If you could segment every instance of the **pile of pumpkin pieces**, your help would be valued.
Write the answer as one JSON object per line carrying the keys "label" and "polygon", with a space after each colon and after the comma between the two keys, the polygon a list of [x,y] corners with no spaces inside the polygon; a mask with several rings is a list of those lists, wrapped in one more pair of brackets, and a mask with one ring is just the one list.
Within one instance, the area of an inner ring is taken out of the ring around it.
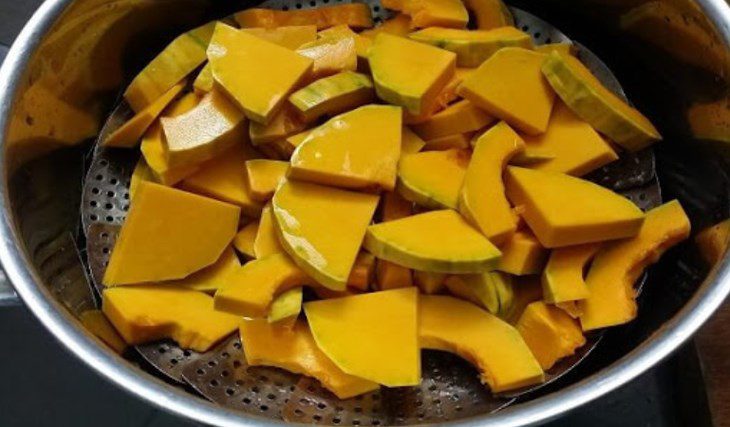
{"label": "pile of pumpkin pieces", "polygon": [[[573,54],[570,44],[534,46],[530,36],[512,26],[508,10],[500,1],[391,0],[383,5],[400,12],[374,29],[369,6],[355,3],[309,10],[279,11],[250,8],[235,15],[235,22],[213,22],[180,35],[132,81],[124,95],[135,115],[101,142],[107,147],[133,149],[141,142],[142,156],[131,180],[132,202],[104,275],[103,314],[89,315],[86,323],[99,330],[107,319],[126,344],[135,345],[170,337],[184,348],[204,352],[238,329],[248,364],[274,366],[315,378],[341,399],[352,397],[378,388],[412,386],[421,382],[420,349],[452,351],[476,365],[483,382],[496,393],[544,382],[544,372],[585,343],[584,332],[626,323],[638,315],[633,285],[645,268],[690,233],[690,222],[677,200],[645,212],[620,195],[580,177],[619,158],[618,152],[640,151],[661,137],[646,117],[606,89]],[[468,30],[467,6],[475,13],[478,30]]]}

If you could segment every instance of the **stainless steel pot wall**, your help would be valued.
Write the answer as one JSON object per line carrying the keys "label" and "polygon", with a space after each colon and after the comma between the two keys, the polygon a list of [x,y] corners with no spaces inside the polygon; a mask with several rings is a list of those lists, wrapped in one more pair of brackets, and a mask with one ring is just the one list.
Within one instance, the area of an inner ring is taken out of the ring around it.
{"label": "stainless steel pot wall", "polygon": [[[27,25],[12,48],[0,72],[0,167],[2,171],[0,209],[0,260],[19,297],[65,346],[103,375],[129,391],[165,409],[202,422],[217,425],[264,425],[272,421],[221,408],[160,380],[101,345],[86,332],[74,316],[93,305],[87,289],[80,289],[85,273],[76,250],[80,188],[90,143],[124,82],[177,32],[211,17],[219,17],[252,3],[188,0],[47,0]],[[665,198],[679,198],[689,212],[696,230],[728,216],[730,124],[728,49],[730,45],[730,7],[722,0],[579,0],[512,1],[513,5],[544,18],[599,54],[617,74],[631,100],[650,115],[666,137],[657,147],[657,163]],[[527,425],[555,417],[617,388],[660,361],[693,334],[730,293],[730,261],[728,257],[711,268],[697,267],[693,244],[689,242],[662,261],[651,273],[637,322],[608,334],[602,362],[587,366],[532,400],[520,403],[498,413],[459,421],[464,425]],[[12,298],[0,287],[0,305]]]}

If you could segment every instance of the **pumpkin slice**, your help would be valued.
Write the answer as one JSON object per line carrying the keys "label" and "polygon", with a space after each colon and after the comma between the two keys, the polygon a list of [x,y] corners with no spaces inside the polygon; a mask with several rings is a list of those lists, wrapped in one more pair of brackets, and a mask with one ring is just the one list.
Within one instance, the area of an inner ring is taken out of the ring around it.
{"label": "pumpkin slice", "polygon": [[246,140],[246,119],[236,106],[229,102],[225,96],[214,89],[202,99],[199,104],[185,113],[172,117],[162,117],[160,120],[166,143],[167,162],[173,168],[198,165],[222,153],[238,143]]}
{"label": "pumpkin slice", "polygon": [[554,109],[546,132],[538,136],[525,136],[525,142],[530,147],[552,153],[555,158],[537,163],[531,168],[541,170],[560,172],[576,176],[582,176],[605,165],[618,159],[618,156],[608,143],[587,123],[580,119],[562,102],[558,102]]}
{"label": "pumpkin slice", "polygon": [[314,41],[303,45],[298,48],[296,52],[305,57],[313,60],[313,65],[311,73],[311,78],[316,79],[332,75],[340,72],[349,71],[355,71],[357,68],[357,55],[354,36],[336,34],[327,36],[321,37]]}
{"label": "pumpkin slice", "polygon": [[102,295],[102,310],[114,327],[129,345],[138,345],[166,338],[174,340],[182,348],[203,352],[208,350],[236,329],[240,321],[240,317],[216,311],[213,307],[213,298],[202,292],[167,286],[114,287],[105,289]]}
{"label": "pumpkin slice", "polygon": [[457,93],[458,88],[465,78],[472,73],[475,69],[463,68],[456,68],[455,73],[437,95],[431,108],[416,115],[404,110],[404,115],[403,119],[405,124],[412,125],[419,124],[429,119],[436,113],[447,107],[454,102],[461,98]]}
{"label": "pumpkin slice", "polygon": [[594,183],[560,173],[531,170],[517,167],[507,167],[506,194],[514,206],[523,206],[524,211],[522,216],[543,246],[547,248],[554,248],[631,237],[638,233],[644,220],[644,215],[639,208],[626,198]]}
{"label": "pumpkin slice", "polygon": [[512,325],[516,325],[521,315],[529,304],[533,302],[542,300],[543,297],[541,284],[538,276],[532,275],[513,277],[512,297],[511,306],[503,315],[503,319]]}
{"label": "pumpkin slice", "polygon": [[235,236],[233,241],[233,245],[238,252],[250,258],[255,258],[254,245],[255,240],[258,230],[259,223],[255,221],[243,227]]}
{"label": "pumpkin slice", "polygon": [[513,286],[510,276],[497,272],[490,272],[479,274],[455,275],[447,277],[444,283],[449,292],[456,296],[469,301],[485,309],[496,316],[506,319],[506,315],[509,314],[513,304],[514,295]]}
{"label": "pumpkin slice", "polygon": [[289,49],[294,50],[307,43],[315,41],[317,37],[317,27],[314,25],[295,25],[293,26],[281,26],[274,28],[244,28],[242,31],[268,41]]}
{"label": "pumpkin slice", "polygon": [[378,258],[421,271],[456,274],[485,272],[493,269],[497,264],[501,254],[486,238],[466,223],[459,214],[451,210],[443,210],[429,212],[374,225],[368,227],[363,246]]}
{"label": "pumpkin slice", "polygon": [[293,93],[289,98],[289,102],[294,106],[301,117],[307,122],[312,122],[325,115],[332,116],[372,102],[375,98],[372,81],[368,75],[346,71],[338,74],[320,79]]}
{"label": "pumpkin slice", "polygon": [[445,280],[447,275],[443,273],[436,273],[420,271],[417,270],[412,272],[415,285],[420,289],[422,293],[429,294],[435,294],[440,292],[445,289]]}
{"label": "pumpkin slice", "polygon": [[194,29],[179,36],[151,61],[146,66],[132,81],[124,93],[124,97],[134,111],[140,112],[161,97],[172,88],[179,83],[206,60],[206,50],[217,22],[213,21]]}
{"label": "pumpkin slice", "polygon": [[418,298],[417,288],[408,288],[305,303],[304,309],[317,345],[344,372],[390,387],[414,386],[420,383],[421,364],[417,330]]}
{"label": "pumpkin slice", "polygon": [[646,219],[638,234],[633,238],[608,244],[596,255],[586,278],[589,296],[578,304],[583,311],[580,319],[584,331],[622,324],[636,318],[637,310],[633,285],[647,266],[657,261],[664,252],[689,236],[691,225],[680,203],[675,200],[653,209],[646,214]]}
{"label": "pumpkin slice", "polygon": [[184,278],[190,274],[214,263],[220,256],[236,234],[240,209],[236,206],[149,182],[143,181],[139,185],[135,199],[121,229],[102,282],[108,286],[143,283]]}
{"label": "pumpkin slice", "polygon": [[382,33],[376,37],[370,50],[369,61],[378,97],[389,103],[402,106],[409,112],[415,115],[432,111],[438,95],[454,75],[456,55],[450,52],[400,37]]}
{"label": "pumpkin slice", "polygon": [[528,167],[541,163],[541,162],[554,159],[556,156],[553,152],[532,144],[526,144],[523,150],[512,157],[510,164],[519,166]]}
{"label": "pumpkin slice", "polygon": [[272,143],[278,140],[301,132],[306,128],[306,124],[300,117],[296,110],[288,106],[284,106],[272,119],[269,123],[265,124],[251,122],[249,128],[249,134],[251,142],[254,146],[259,146]]}
{"label": "pumpkin slice", "polygon": [[514,25],[514,19],[509,9],[502,0],[465,0],[464,3],[466,7],[473,15],[476,22],[476,27],[481,30],[487,30]]}
{"label": "pumpkin slice", "polygon": [[493,115],[505,121],[522,132],[531,135],[543,133],[547,128],[554,100],[555,94],[540,71],[546,55],[522,48],[508,47],[499,50],[464,80],[457,93]]}
{"label": "pumpkin slice", "polygon": [[403,12],[411,17],[411,28],[417,28],[434,27],[465,28],[469,19],[468,13],[463,3],[459,0],[405,0],[403,8]]}
{"label": "pumpkin slice", "polygon": [[432,208],[450,208],[455,209],[458,205],[459,195],[469,161],[469,150],[450,149],[442,151],[433,151],[417,153],[401,158],[398,168],[398,177],[397,190],[404,198],[425,207]]}
{"label": "pumpkin slice", "polygon": [[[412,273],[410,269],[384,260],[378,260],[375,272],[375,287],[379,290],[385,290],[411,286],[413,285],[412,278]],[[404,218],[413,214],[413,204],[405,199],[396,192],[390,192],[383,195],[380,212],[380,218],[381,222],[391,221]]]}
{"label": "pumpkin slice", "polygon": [[245,162],[246,171],[248,179],[248,188],[250,196],[255,200],[263,202],[268,201],[273,195],[277,187],[284,179],[289,166],[288,162],[264,159],[252,159]]}
{"label": "pumpkin slice", "polygon": [[369,49],[371,46],[372,42],[369,38],[363,37],[362,33],[356,33],[348,25],[338,25],[321,31],[318,33],[318,37],[340,36],[338,37],[348,36],[353,38],[355,43],[355,48],[358,59],[358,69],[367,69],[367,58]]}
{"label": "pumpkin slice", "polygon": [[477,107],[468,100],[462,100],[433,115],[431,118],[422,123],[414,125],[412,128],[420,137],[426,140],[432,140],[441,137],[475,131],[480,129],[492,123],[495,119],[485,112]]}
{"label": "pumpkin slice", "polygon": [[290,91],[311,71],[313,61],[276,44],[238,30],[224,24],[218,24],[208,47],[208,57],[217,86],[223,89],[242,110],[249,119],[259,123],[268,123],[278,111]]}
{"label": "pumpkin slice", "polygon": [[532,39],[530,35],[510,26],[489,30],[467,30],[448,28],[430,27],[410,34],[409,37],[414,40],[432,45],[453,52],[457,55],[457,66],[470,68],[479,66],[487,59],[500,49],[507,47],[519,47],[527,49],[533,49]]}
{"label": "pumpkin slice", "polygon": [[257,259],[261,259],[273,254],[279,253],[283,253],[284,251],[278,239],[273,212],[270,204],[267,204],[263,209],[260,220],[256,237],[254,243],[254,254]]}
{"label": "pumpkin slice", "polygon": [[243,28],[258,27],[272,28],[297,25],[316,25],[319,30],[338,25],[346,25],[355,29],[370,28],[374,25],[369,5],[362,3],[353,3],[326,7],[318,7],[314,9],[282,11],[270,9],[250,8],[234,14],[235,21]]}
{"label": "pumpkin slice", "polygon": [[716,100],[708,102],[696,102],[687,108],[686,117],[691,134],[694,138],[725,143],[730,143],[730,106],[725,98],[722,97]]}
{"label": "pumpkin slice", "polygon": [[247,363],[252,366],[274,366],[295,373],[310,376],[320,381],[322,385],[341,399],[346,399],[378,389],[379,384],[347,374],[334,364],[318,347],[307,324],[303,321],[297,321],[292,328],[276,324],[271,324],[260,318],[242,321],[240,328],[241,339]]}
{"label": "pumpkin slice", "polygon": [[560,303],[584,299],[590,294],[584,279],[585,268],[601,247],[601,244],[590,244],[567,247],[552,251],[547,264],[542,274],[542,287],[545,301],[551,303]]}
{"label": "pumpkin slice", "polygon": [[[360,32],[360,36],[373,40],[379,33],[386,33],[402,37],[406,37],[411,31],[411,19],[407,14],[399,13],[389,19],[382,21],[381,24],[374,28]],[[382,2],[383,6],[393,10],[393,7],[388,7]],[[397,10],[402,10],[402,8],[398,8]]]}
{"label": "pumpkin slice", "polygon": [[702,230],[695,238],[700,253],[709,266],[713,266],[721,260],[728,247],[728,242],[730,239],[730,218],[713,226]]}
{"label": "pumpkin slice", "polygon": [[80,314],[79,319],[84,327],[103,342],[113,349],[116,353],[121,354],[126,350],[127,344],[124,340],[114,328],[101,310],[87,310]]}
{"label": "pumpkin slice", "polygon": [[[152,171],[157,181],[165,185],[173,185],[193,173],[197,170],[197,165],[193,165],[178,167],[172,167],[167,158],[167,148],[160,122],[158,121],[150,126],[146,132],[140,144],[140,148],[146,162]],[[170,105],[162,114],[162,116],[173,117],[186,113],[199,104],[199,98],[194,94],[190,93],[183,96],[178,100]]]}
{"label": "pumpkin slice", "polygon": [[517,330],[505,322],[470,303],[449,296],[421,296],[419,311],[419,339],[422,348],[452,352],[475,364],[480,373],[481,379],[495,393],[506,391],[542,382],[544,378],[542,369]]}
{"label": "pumpkin slice", "polygon": [[459,199],[459,211],[496,245],[501,245],[507,241],[516,230],[518,222],[506,197],[502,177],[503,171],[511,157],[524,148],[524,142],[521,137],[504,122],[500,122],[479,137],[475,144],[474,152],[466,172]]}
{"label": "pumpkin slice", "polygon": [[553,51],[544,62],[542,73],[555,91],[570,109],[596,129],[618,144],[630,151],[637,151],[661,139],[661,135],[647,118],[603,86],[599,80],[576,58],[572,55]]}
{"label": "pumpkin slice", "polygon": [[400,108],[380,105],[369,105],[337,116],[310,132],[292,155],[289,173],[290,178],[346,188],[382,188],[390,192],[395,186],[397,165],[400,154],[401,120]]}
{"label": "pumpkin slice", "polygon": [[206,64],[200,71],[196,77],[193,83],[193,89],[195,94],[201,97],[213,90],[214,80],[210,63],[206,63]]}
{"label": "pumpkin slice", "polygon": [[574,354],[576,349],[584,345],[586,341],[578,323],[566,313],[560,309],[538,301],[527,306],[516,325],[517,329],[544,371],[548,370],[560,359]]}
{"label": "pumpkin slice", "polygon": [[287,181],[279,187],[273,198],[272,202],[281,244],[297,265],[320,284],[334,290],[344,290],[353,264],[358,253],[367,227],[372,218],[378,202],[378,196],[353,192],[296,181]]}
{"label": "pumpkin slice", "polygon": [[540,45],[533,48],[538,52],[548,54],[554,51],[565,54],[574,54],[576,50],[576,46],[571,43],[550,43],[548,44]]}
{"label": "pumpkin slice", "polygon": [[348,278],[347,285],[348,289],[353,289],[361,291],[367,291],[374,277],[375,265],[375,257],[371,254],[365,251],[361,251],[358,255]]}
{"label": "pumpkin slice", "polygon": [[469,132],[465,133],[455,134],[436,138],[425,141],[424,151],[430,151],[435,150],[440,151],[452,149],[469,149],[471,141],[475,132]]}
{"label": "pumpkin slice", "polygon": [[220,287],[226,284],[231,274],[241,268],[240,262],[233,249],[230,247],[225,250],[217,261],[213,264],[185,278],[163,283],[197,291],[206,292],[216,291]]}
{"label": "pumpkin slice", "polygon": [[293,327],[296,322],[301,310],[303,298],[303,287],[298,287],[285,291],[272,302],[267,319],[268,323],[276,323],[290,327]]}
{"label": "pumpkin slice", "polygon": [[262,207],[261,203],[253,199],[248,189],[245,162],[250,159],[261,156],[246,143],[239,143],[217,157],[201,165],[198,171],[184,180],[180,184],[183,189],[218,199],[223,201],[241,206],[243,213],[249,216],[256,217],[260,215]]}
{"label": "pumpkin slice", "polygon": [[402,129],[401,142],[401,156],[409,154],[413,154],[419,152],[425,145],[427,143],[416,134],[408,127],[404,126]]}
{"label": "pumpkin slice", "polygon": [[126,122],[106,137],[103,142],[103,146],[130,148],[136,146],[147,130],[162,112],[181,92],[185,86],[185,81],[174,86],[164,93],[158,98],[141,110]]}
{"label": "pumpkin slice", "polygon": [[254,260],[247,263],[230,277],[226,284],[218,289],[215,295],[215,309],[251,318],[263,317],[267,316],[272,301],[280,294],[290,289],[307,285],[312,285],[313,281],[284,253],[277,253],[264,258]]}
{"label": "pumpkin slice", "polygon": [[137,162],[133,171],[130,179],[129,190],[129,196],[133,200],[138,186],[141,181],[150,181],[155,182],[155,178],[154,175],[149,167],[145,162],[144,158],[140,158]]}
{"label": "pumpkin slice", "polygon": [[543,247],[532,233],[526,230],[517,230],[505,243],[502,247],[502,258],[497,268],[497,270],[516,275],[520,275],[537,274],[541,272],[548,257],[548,251]]}

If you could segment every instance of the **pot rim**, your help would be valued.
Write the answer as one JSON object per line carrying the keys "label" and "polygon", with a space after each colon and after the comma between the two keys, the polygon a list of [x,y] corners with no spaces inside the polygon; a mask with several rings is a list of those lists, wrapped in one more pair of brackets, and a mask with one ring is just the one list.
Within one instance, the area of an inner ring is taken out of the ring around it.
{"label": "pot rim", "polygon": [[[13,44],[0,70],[0,129],[2,133],[0,152],[0,195],[0,260],[10,281],[21,298],[39,320],[66,348],[109,381],[162,409],[207,424],[225,426],[260,426],[285,423],[224,408],[172,386],[132,365],[84,332],[83,326],[62,307],[42,284],[42,279],[34,272],[12,219],[7,176],[5,138],[9,125],[9,115],[25,69],[39,42],[72,0],[46,0],[33,15]],[[508,408],[495,414],[487,414],[449,423],[460,426],[520,426],[533,424],[554,418],[593,400],[625,384],[661,361],[688,339],[716,310],[730,292],[730,257],[726,257],[713,271],[681,310],[636,348],[609,366],[574,384],[537,399]],[[723,0],[697,0],[698,4],[723,38],[726,47],[730,46],[730,6]]]}

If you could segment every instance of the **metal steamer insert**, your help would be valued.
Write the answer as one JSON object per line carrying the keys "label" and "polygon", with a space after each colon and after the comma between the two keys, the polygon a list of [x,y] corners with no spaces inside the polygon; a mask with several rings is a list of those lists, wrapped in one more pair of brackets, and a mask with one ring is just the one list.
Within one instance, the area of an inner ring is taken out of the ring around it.
{"label": "metal steamer insert", "polygon": [[[561,360],[547,372],[545,383],[499,396],[492,395],[478,380],[477,372],[466,362],[451,354],[429,351],[423,353],[423,382],[419,387],[381,390],[343,401],[321,388],[316,381],[274,368],[247,366],[239,338],[233,335],[205,354],[184,350],[169,340],[135,347],[136,351],[166,379],[193,390],[217,404],[259,416],[302,423],[362,425],[399,425],[442,422],[499,410],[558,379],[579,364],[596,347],[602,336],[601,332],[586,335],[587,343],[572,356]],[[136,151],[101,147],[96,145],[83,188],[81,218],[86,240],[87,266],[96,291],[102,291],[101,280],[117,235],[130,204],[129,183],[138,155]],[[654,155],[650,148],[636,154],[623,153],[621,159],[591,174],[590,179],[625,195],[646,211],[661,204],[660,190],[654,167]],[[564,34],[548,23],[522,10],[512,8],[516,27],[530,34],[536,44],[571,41]],[[625,95],[617,79],[602,61],[582,45],[576,44],[578,58],[611,90],[625,99]],[[263,3],[262,7],[281,9],[311,8],[326,4],[330,0],[315,0],[306,3],[284,0],[271,0]],[[99,140],[129,117],[129,108],[123,103],[112,112],[100,134]],[[368,0],[376,22],[387,19],[391,13],[380,6],[378,1]]]}

